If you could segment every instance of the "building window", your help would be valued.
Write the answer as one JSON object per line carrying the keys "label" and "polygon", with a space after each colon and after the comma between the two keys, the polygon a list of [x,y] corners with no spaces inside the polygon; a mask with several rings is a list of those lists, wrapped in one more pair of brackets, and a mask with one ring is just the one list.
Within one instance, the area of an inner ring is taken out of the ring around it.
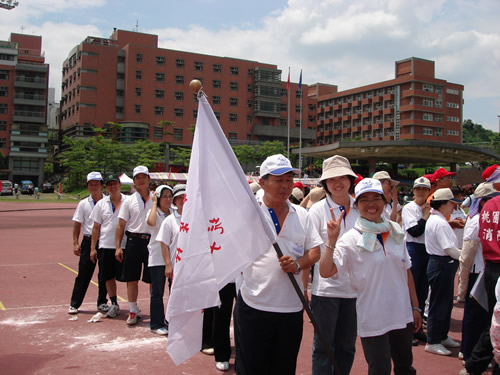
{"label": "building window", "polygon": [[194,64],[194,69],[197,71],[203,71],[203,62],[195,61]]}
{"label": "building window", "polygon": [[183,138],[183,129],[181,128],[174,128],[174,132],[173,136],[174,140],[182,140]]}
{"label": "building window", "polygon": [[301,121],[299,120],[295,120],[295,125],[296,127],[300,127],[301,125]]}
{"label": "building window", "polygon": [[2,86],[0,88],[0,97],[8,97],[8,87]]}
{"label": "building window", "polygon": [[251,115],[247,115],[247,123],[250,124],[252,123],[252,116]]}
{"label": "building window", "polygon": [[228,140],[230,144],[235,144],[237,141],[237,133],[231,132],[229,132],[228,136]]}
{"label": "building window", "polygon": [[308,121],[311,122],[315,122],[315,116],[313,115],[309,115],[308,117]]}
{"label": "building window", "polygon": [[428,121],[433,121],[433,114],[428,113],[424,113],[423,116],[423,120]]}
{"label": "building window", "polygon": [[164,97],[164,90],[156,89],[155,90],[155,97],[159,99],[165,98]]}
{"label": "building window", "polygon": [[230,82],[230,89],[233,91],[237,91],[238,89],[238,83],[236,82]]}
{"label": "building window", "polygon": [[442,129],[440,128],[436,128],[435,131],[435,136],[442,136]]}
{"label": "building window", "polygon": [[220,112],[214,112],[215,115],[218,121],[219,120],[220,122]]}
{"label": "building window", "polygon": [[229,103],[230,101],[230,106],[237,106],[238,104],[238,99],[236,98],[230,98]]}
{"label": "building window", "polygon": [[198,97],[196,93],[194,94],[193,95],[193,101],[194,103],[198,103]]}
{"label": "building window", "polygon": [[447,135],[458,136],[459,136],[459,131],[455,130],[447,130]]}
{"label": "building window", "polygon": [[136,78],[137,80],[141,80],[142,78],[142,72],[141,70],[137,70],[136,73]]}
{"label": "building window", "polygon": [[193,118],[196,119],[197,117],[198,110],[194,109],[196,110],[193,110]]}
{"label": "building window", "polygon": [[165,57],[163,56],[156,56],[156,64],[160,66],[164,66],[165,64]]}
{"label": "building window", "polygon": [[253,86],[252,85],[248,85],[247,90],[247,91],[251,93],[253,90]]}
{"label": "building window", "polygon": [[436,99],[434,103],[435,107],[438,108],[442,108],[442,100],[440,99]]}
{"label": "building window", "polygon": [[0,80],[8,80],[9,78],[9,71],[7,70],[0,70]]}
{"label": "building window", "polygon": [[141,106],[140,104],[136,104],[135,107],[135,112],[136,114],[140,114],[141,112]]}
{"label": "building window", "polygon": [[433,85],[429,84],[423,84],[423,91],[429,92],[433,92]]}
{"label": "building window", "polygon": [[184,76],[182,75],[176,75],[176,83],[179,84],[184,84]]}
{"label": "building window", "polygon": [[448,88],[447,87],[446,92],[447,94],[458,95],[459,95],[459,91],[457,90],[452,89]]}
{"label": "building window", "polygon": [[236,122],[237,120],[237,114],[235,113],[230,113],[229,116],[229,121],[232,122]]}
{"label": "building window", "polygon": [[222,67],[221,64],[213,64],[213,72],[220,73],[222,71]]}
{"label": "building window", "polygon": [[296,90],[296,98],[301,98],[301,90]]}
{"label": "building window", "polygon": [[215,104],[220,104],[221,100],[221,97],[219,96],[212,96],[212,103]]}
{"label": "building window", "polygon": [[296,105],[295,113],[296,111],[296,113],[300,113],[301,111],[301,106],[300,105]]}
{"label": "building window", "polygon": [[447,116],[447,121],[454,122],[459,122],[459,118],[457,117],[451,116]]}
{"label": "building window", "polygon": [[213,80],[213,88],[221,88],[221,81],[219,80]]}
{"label": "building window", "polygon": [[[123,107],[121,106],[116,106],[116,113],[120,113],[119,114],[123,113]],[[74,111],[74,106],[73,109]]]}
{"label": "building window", "polygon": [[446,104],[448,108],[452,108],[457,109],[459,108],[459,104],[450,102],[447,102]]}
{"label": "building window", "polygon": [[163,129],[164,128],[155,126],[153,129],[153,138],[156,139],[163,139]]}
{"label": "building window", "polygon": [[143,59],[143,55],[141,53],[137,53],[136,56],[136,62],[138,63],[142,63]]}
{"label": "building window", "polygon": [[176,59],[176,67],[179,68],[184,68],[184,59]]}
{"label": "building window", "polygon": [[3,120],[1,121],[0,122],[0,131],[6,131],[7,123],[7,121]]}
{"label": "building window", "polygon": [[158,72],[156,73],[155,74],[155,78],[157,82],[164,82],[165,78],[165,74],[163,73]]}
{"label": "building window", "polygon": [[141,89],[140,87],[136,87],[135,92],[137,97],[141,96]]}
{"label": "building window", "polygon": [[8,112],[8,108],[7,104],[3,103],[0,103],[0,114],[7,114]]}
{"label": "building window", "polygon": [[174,111],[175,117],[183,117],[183,109],[181,108],[175,108]]}
{"label": "building window", "polygon": [[287,104],[285,103],[279,103],[279,111],[282,112],[286,112],[287,110]]}
{"label": "building window", "polygon": [[236,67],[232,66],[231,68],[230,66],[230,71],[232,75],[238,75],[239,71],[238,67]]}
{"label": "building window", "polygon": [[247,102],[247,104],[248,108],[252,108],[253,104],[253,102],[250,98]]}
{"label": "building window", "polygon": [[251,77],[249,78],[253,77],[254,72],[253,69],[248,69],[248,77]]}
{"label": "building window", "polygon": [[183,101],[184,99],[184,93],[182,91],[179,91],[175,92],[175,100],[179,101]]}
{"label": "building window", "polygon": [[434,101],[431,99],[423,99],[423,105],[429,107],[433,107],[434,105]]}
{"label": "building window", "polygon": [[155,115],[163,115],[164,111],[164,110],[163,106],[156,106],[154,107]]}
{"label": "building window", "polygon": [[431,128],[423,128],[423,133],[424,135],[428,135],[432,136],[433,134],[433,129]]}
{"label": "building window", "polygon": [[434,121],[437,122],[442,122],[442,114],[434,114]]}

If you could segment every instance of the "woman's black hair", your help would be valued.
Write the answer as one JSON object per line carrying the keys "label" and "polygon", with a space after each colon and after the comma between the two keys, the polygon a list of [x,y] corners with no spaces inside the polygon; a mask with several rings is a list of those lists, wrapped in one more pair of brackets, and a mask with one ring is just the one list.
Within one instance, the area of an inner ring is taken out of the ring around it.
{"label": "woman's black hair", "polygon": [[448,200],[431,200],[430,203],[431,208],[436,209],[434,210],[439,210],[440,207],[448,203],[450,201]]}
{"label": "woman's black hair", "polygon": [[[349,175],[345,175],[349,178],[350,182],[349,194],[352,194],[354,190],[354,184],[356,179],[357,178]],[[320,181],[321,186],[323,187],[327,195],[331,195],[327,187],[327,183],[325,182],[329,179],[325,179],[325,180]],[[337,176],[340,177],[342,176]]]}

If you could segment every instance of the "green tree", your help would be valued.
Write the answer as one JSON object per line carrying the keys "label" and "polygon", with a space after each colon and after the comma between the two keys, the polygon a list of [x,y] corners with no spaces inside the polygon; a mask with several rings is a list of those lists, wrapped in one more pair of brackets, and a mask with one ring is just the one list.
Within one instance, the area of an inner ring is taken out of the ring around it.
{"label": "green tree", "polygon": [[94,168],[94,162],[89,157],[89,151],[91,140],[81,140],[65,137],[64,136],[63,143],[66,148],[59,156],[62,166],[66,168],[68,188],[72,189],[74,188],[83,186],[85,182],[85,176]]}
{"label": "green tree", "polygon": [[155,163],[160,162],[163,158],[163,149],[162,144],[156,143],[149,140],[140,140],[131,145],[126,145],[126,152],[129,156],[130,160],[129,165],[135,166],[139,165],[143,165],[149,168],[154,167]]}
{"label": "green tree", "polygon": [[266,141],[256,147],[256,159],[259,163],[264,161],[268,156],[276,154],[282,154],[286,156],[286,149],[284,145],[281,141],[276,140],[274,141]]}
{"label": "green tree", "polygon": [[475,124],[472,120],[468,119],[463,122],[463,143],[481,143],[483,142],[490,143],[495,134],[492,130],[486,129],[480,124]]}
{"label": "green tree", "polygon": [[233,150],[242,168],[245,172],[249,172],[249,167],[253,172],[256,161],[256,151],[255,146],[249,145],[238,145],[232,147]]}
{"label": "green tree", "polygon": [[173,148],[172,151],[173,151],[175,155],[174,164],[181,165],[188,168],[191,155],[191,148],[183,148],[177,147],[179,148]]}

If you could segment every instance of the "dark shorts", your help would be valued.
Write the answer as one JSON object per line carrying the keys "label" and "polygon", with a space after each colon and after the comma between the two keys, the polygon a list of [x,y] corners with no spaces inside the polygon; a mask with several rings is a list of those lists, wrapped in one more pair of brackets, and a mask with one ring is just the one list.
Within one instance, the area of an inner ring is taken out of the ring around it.
{"label": "dark shorts", "polygon": [[122,263],[118,262],[115,257],[115,248],[99,248],[97,254],[98,252],[98,259],[101,272],[103,280],[106,281],[116,279],[120,280],[121,275],[122,271]]}
{"label": "dark shorts", "polygon": [[143,282],[151,284],[151,279],[148,266],[148,259],[149,255],[148,248],[149,239],[144,239],[128,236],[127,239],[122,265],[122,272],[119,281],[128,282],[138,281],[141,280],[141,272]]}

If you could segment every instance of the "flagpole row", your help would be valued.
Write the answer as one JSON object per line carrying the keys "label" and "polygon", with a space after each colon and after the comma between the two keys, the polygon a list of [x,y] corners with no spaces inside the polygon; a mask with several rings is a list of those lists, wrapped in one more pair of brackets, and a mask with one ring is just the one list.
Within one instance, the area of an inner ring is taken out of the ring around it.
{"label": "flagpole row", "polygon": [[[337,364],[326,340],[320,331],[316,320],[297,282],[293,273],[289,272],[287,274],[310,320],[313,325],[315,333],[317,334],[324,349],[328,356],[331,363],[334,368],[334,374],[342,375]],[[282,250],[281,250],[279,245],[276,241],[273,246],[279,258],[283,256]]]}

